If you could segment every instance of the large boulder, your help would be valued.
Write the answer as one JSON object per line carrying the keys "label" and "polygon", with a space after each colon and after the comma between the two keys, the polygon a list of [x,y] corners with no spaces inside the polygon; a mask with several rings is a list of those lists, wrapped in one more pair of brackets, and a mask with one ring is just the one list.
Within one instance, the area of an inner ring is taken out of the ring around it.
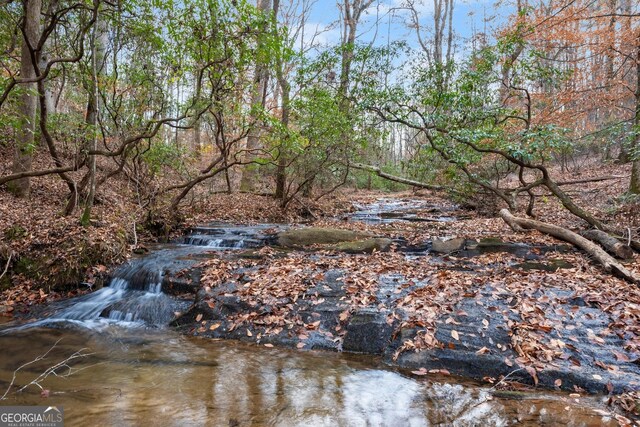
{"label": "large boulder", "polygon": [[293,229],[278,233],[277,238],[278,245],[285,247],[300,247],[318,244],[335,244],[345,242],[349,242],[368,239],[375,236],[366,232],[329,228],[309,227],[307,228]]}

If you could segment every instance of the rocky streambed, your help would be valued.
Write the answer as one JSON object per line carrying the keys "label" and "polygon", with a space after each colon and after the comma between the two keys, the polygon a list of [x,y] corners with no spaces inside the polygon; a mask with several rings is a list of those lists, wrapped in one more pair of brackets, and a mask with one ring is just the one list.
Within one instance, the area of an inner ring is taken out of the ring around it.
{"label": "rocky streambed", "polygon": [[39,322],[122,322],[172,327],[188,335],[245,341],[268,347],[278,346],[291,347],[302,351],[317,350],[376,355],[388,364],[418,375],[452,374],[500,385],[520,383],[564,390],[574,393],[620,393],[640,389],[640,364],[632,342],[636,339],[616,324],[620,319],[592,298],[575,291],[564,279],[578,273],[571,261],[574,250],[564,245],[524,245],[493,238],[473,239],[443,234],[425,241],[415,241],[367,227],[362,230],[340,226],[345,222],[371,224],[433,223],[446,224],[455,219],[453,211],[415,201],[382,201],[363,206],[331,227],[270,225],[244,226],[217,224],[197,227],[178,242],[158,247],[115,272],[110,286],[81,299],[50,307]]}
{"label": "rocky streambed", "polygon": [[[628,336],[611,330],[612,315],[566,286],[545,283],[545,275],[575,267],[562,257],[574,251],[566,245],[529,245],[506,242],[498,238],[470,239],[443,236],[417,243],[373,232],[330,228],[269,226],[245,227],[213,226],[196,228],[183,242],[208,249],[174,257],[175,266],[164,270],[163,291],[194,302],[170,323],[187,334],[217,338],[229,338],[261,344],[379,355],[389,364],[421,372],[444,372],[496,383],[507,375],[510,380],[574,392],[605,393],[637,390],[640,386],[640,367],[637,354],[628,350]],[[347,219],[371,224],[384,223],[440,221],[446,223],[452,219],[451,213],[411,202],[382,202],[361,207]],[[534,288],[503,287],[501,276],[517,277],[538,270],[541,286]],[[506,257],[511,261],[507,264],[490,261]]]}

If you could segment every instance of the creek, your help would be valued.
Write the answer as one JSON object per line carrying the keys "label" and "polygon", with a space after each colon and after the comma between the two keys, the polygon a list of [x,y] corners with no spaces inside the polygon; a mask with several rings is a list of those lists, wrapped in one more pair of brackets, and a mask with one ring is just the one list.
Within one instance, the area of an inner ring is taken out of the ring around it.
{"label": "creek", "polygon": [[[15,371],[21,366],[48,352],[47,356],[18,370],[13,390],[27,384],[48,368],[82,349],[86,355],[73,360],[39,383],[49,396],[44,398],[38,385],[29,386],[24,392],[8,394],[2,405],[60,405],[64,407],[66,425],[177,425],[245,426],[250,425],[361,426],[502,425],[561,425],[572,426],[619,425],[609,416],[601,396],[573,398],[566,394],[545,391],[525,394],[497,392],[485,385],[454,376],[416,376],[405,370],[388,366],[377,356],[311,350],[306,351],[186,336],[168,326],[176,313],[186,310],[192,302],[180,296],[180,283],[165,281],[165,273],[183,271],[218,250],[244,251],[271,243],[273,232],[287,227],[279,225],[236,226],[218,225],[194,228],[182,241],[159,246],[115,270],[109,285],[90,294],[46,307],[37,320],[26,323],[12,322],[0,326],[0,397],[7,388]],[[438,214],[432,218],[421,218],[410,208],[412,203],[383,202],[359,208],[351,219],[370,222],[407,221],[451,221],[451,216]]]}

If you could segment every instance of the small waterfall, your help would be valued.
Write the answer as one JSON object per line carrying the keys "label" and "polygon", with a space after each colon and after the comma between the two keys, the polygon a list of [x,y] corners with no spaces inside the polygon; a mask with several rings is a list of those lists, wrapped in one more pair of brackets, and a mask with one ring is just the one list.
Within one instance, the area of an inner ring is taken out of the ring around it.
{"label": "small waterfall", "polygon": [[247,247],[248,241],[241,239],[215,239],[210,241],[205,245],[211,248],[224,249],[238,249]]}
{"label": "small waterfall", "polygon": [[255,226],[237,227],[224,226],[224,227],[213,227],[197,227],[192,230],[191,234],[183,238],[181,243],[188,245],[204,246],[214,249],[235,249],[256,248],[268,244],[269,236],[260,233],[264,227]]}
{"label": "small waterfall", "polygon": [[114,322],[136,323],[157,326],[165,325],[172,320],[175,302],[161,291],[162,285],[162,273],[156,264],[143,258],[136,260],[117,269],[108,286],[88,295],[74,299],[72,305],[59,311],[50,317],[41,321],[45,323],[68,321],[79,323],[91,326],[92,322],[108,320]]}
{"label": "small waterfall", "polygon": [[192,256],[214,249],[224,250],[229,249],[256,248],[270,243],[274,238],[274,226],[265,224],[254,226],[232,226],[226,225],[197,227],[188,235],[175,244],[160,248],[141,258],[134,259],[115,270],[108,286],[91,293],[59,304],[56,312],[44,319],[17,327],[10,330],[60,323],[70,323],[89,328],[100,328],[116,322],[125,326],[166,326],[175,318],[175,313],[185,309],[190,302],[171,297],[162,292],[163,272],[178,272],[196,263],[198,259]]}

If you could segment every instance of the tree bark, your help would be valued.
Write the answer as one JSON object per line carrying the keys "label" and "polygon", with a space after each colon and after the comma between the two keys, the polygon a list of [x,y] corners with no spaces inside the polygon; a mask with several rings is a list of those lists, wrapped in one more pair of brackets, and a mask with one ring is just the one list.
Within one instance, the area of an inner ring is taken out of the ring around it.
{"label": "tree bark", "polygon": [[[96,8],[96,17],[91,39],[91,88],[89,98],[87,116],[87,123],[91,126],[92,138],[87,152],[95,152],[97,149],[99,110],[98,81],[98,76],[103,67],[105,58],[105,45],[104,34],[106,34],[106,29],[100,17],[99,11]],[[94,203],[96,188],[96,154],[89,154],[89,190],[80,222],[84,226],[89,226],[91,218],[91,212]],[[94,0],[94,7],[99,9],[99,0]]]}
{"label": "tree bark", "polygon": [[348,165],[352,168],[367,171],[376,175],[382,178],[395,182],[415,187],[437,191],[444,191],[448,188],[441,186],[428,184],[389,174],[384,172],[378,167],[356,163]]}
{"label": "tree bark", "polygon": [[[14,175],[31,171],[33,153],[35,149],[35,137],[37,104],[38,98],[36,94],[36,82],[23,84],[23,92],[20,96],[17,108],[20,119],[17,131],[17,136],[12,171]],[[42,4],[42,0],[24,0],[23,38],[21,52],[21,79],[36,79],[37,54],[34,50],[40,37],[40,17]],[[14,181],[9,185],[9,189],[19,198],[28,198],[30,191],[30,179],[28,175]]]}
{"label": "tree bark", "polygon": [[[290,97],[291,86],[284,74],[284,57],[278,56],[276,63],[276,76],[281,92],[282,105],[281,110],[281,124],[287,133],[289,129],[290,111],[291,110]],[[286,182],[287,178],[286,174],[287,162],[287,148],[285,144],[281,143],[279,150],[278,160],[276,172],[276,181],[275,198],[279,200],[283,203],[286,198]],[[273,9],[275,15],[277,16],[280,4],[280,0],[274,0]],[[288,134],[284,137],[288,139]]]}
{"label": "tree bark", "polygon": [[582,236],[598,243],[606,250],[618,258],[623,259],[632,259],[634,255],[634,251],[628,246],[619,241],[618,239],[601,230],[588,230],[581,233]]}
{"label": "tree bark", "polygon": [[343,20],[341,54],[341,67],[340,82],[338,92],[340,109],[343,113],[347,113],[349,108],[349,98],[348,100],[351,69],[354,56],[354,51],[357,32],[357,27],[362,14],[373,2],[373,0],[343,0],[341,7],[344,15]]}
{"label": "tree bark", "polygon": [[507,209],[502,209],[499,214],[507,224],[516,224],[525,229],[534,229],[572,244],[585,252],[603,266],[605,270],[632,283],[640,284],[640,276],[629,270],[596,244],[584,237],[567,229],[558,226],[535,220],[513,216]]}
{"label": "tree bark", "polygon": [[[269,68],[258,59],[256,59],[255,70],[254,84],[251,103],[251,108],[253,111],[264,107],[269,76]],[[260,147],[260,133],[258,123],[260,121],[254,118],[253,128],[247,137],[247,143],[246,148],[247,150],[246,157],[248,161],[258,158],[256,154]],[[255,164],[250,164],[243,169],[240,187],[241,191],[254,191],[257,184],[258,175]],[[272,4],[271,0],[257,0],[257,7],[265,16],[272,12]],[[263,37],[267,34],[268,26],[262,28]]]}
{"label": "tree bark", "polygon": [[0,178],[0,186],[10,182],[15,181],[26,178],[44,176],[54,174],[59,174],[67,172],[75,171],[77,169],[76,166],[69,166],[65,167],[59,167],[52,169],[36,171],[32,170],[15,173]]}
{"label": "tree bark", "polygon": [[573,214],[581,218],[594,227],[601,230],[609,230],[609,228],[598,219],[594,217],[576,204],[573,201],[565,192],[561,190],[557,183],[555,183],[545,172],[544,184],[561,202],[563,206]]}
{"label": "tree bark", "polygon": [[640,32],[639,32],[636,45],[636,85],[635,98],[636,106],[634,120],[635,130],[636,134],[634,138],[633,149],[633,154],[632,173],[629,188],[629,193],[634,194],[640,194],[640,113]]}

